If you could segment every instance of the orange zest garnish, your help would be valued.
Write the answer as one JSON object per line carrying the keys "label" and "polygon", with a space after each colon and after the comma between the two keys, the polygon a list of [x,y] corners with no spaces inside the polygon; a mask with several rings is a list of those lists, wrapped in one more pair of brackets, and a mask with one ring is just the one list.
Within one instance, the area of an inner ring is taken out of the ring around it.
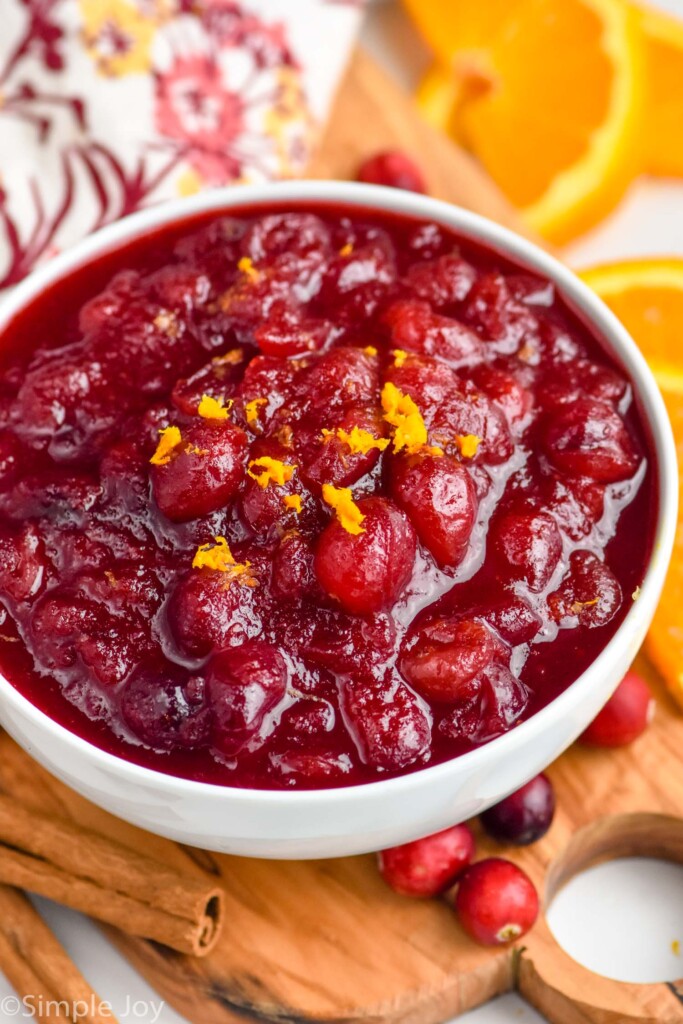
{"label": "orange zest garnish", "polygon": [[159,431],[160,437],[156,451],[149,461],[153,465],[165,465],[170,462],[172,452],[182,441],[182,436],[179,428],[175,426],[169,426]]}
{"label": "orange zest garnish", "polygon": [[351,488],[337,488],[330,484],[324,484],[322,488],[322,495],[324,500],[335,512],[339,523],[350,534],[356,535],[366,532],[361,525],[365,517],[353,500]]}
{"label": "orange zest garnish", "polygon": [[376,437],[370,432],[361,428],[354,426],[350,432],[341,427],[334,431],[323,429],[322,434],[324,441],[335,437],[348,446],[352,454],[366,454],[373,449],[384,451],[390,443],[389,439]]}
{"label": "orange zest garnish", "polygon": [[300,495],[296,494],[286,495],[283,499],[283,503],[287,509],[292,509],[298,516],[302,509],[302,499]]}
{"label": "orange zest garnish", "polygon": [[233,403],[230,399],[226,404],[223,399],[217,399],[207,394],[203,394],[198,406],[198,414],[201,418],[216,420],[226,420]]}
{"label": "orange zest garnish", "polygon": [[[384,412],[384,419],[395,428],[393,441],[395,453],[404,449],[410,454],[415,454],[426,449],[428,440],[427,428],[418,407],[410,396],[401,392],[392,382],[387,382],[382,389],[381,399]],[[429,449],[429,454],[442,454],[441,449]]]}
{"label": "orange zest garnish", "polygon": [[195,445],[188,445],[184,450],[185,454],[194,454],[200,456],[204,456],[209,454],[209,449],[202,449]]}
{"label": "orange zest garnish", "polygon": [[245,416],[248,424],[253,426],[257,423],[259,418],[258,411],[260,406],[266,405],[268,400],[265,398],[256,398],[244,404]]}
{"label": "orange zest garnish", "polygon": [[587,601],[574,601],[570,607],[571,614],[578,615],[586,608],[594,606],[599,603],[599,598],[595,598]]}
{"label": "orange zest garnish", "polygon": [[235,348],[220,356],[213,357],[211,361],[213,365],[238,365],[243,361],[244,355],[243,351],[239,348]]}
{"label": "orange zest garnish", "polygon": [[192,562],[192,568],[197,569],[206,568],[228,574],[228,583],[233,579],[242,577],[242,582],[249,586],[256,586],[257,582],[249,572],[251,562],[237,563],[224,536],[215,536],[215,544],[207,543],[198,547]]}
{"label": "orange zest garnish", "polygon": [[239,271],[246,275],[252,282],[257,282],[260,278],[260,273],[258,269],[254,267],[253,262],[250,257],[244,255],[238,262],[238,267]]}
{"label": "orange zest garnish", "polygon": [[398,368],[402,367],[406,361],[410,353],[400,349],[396,349],[391,352],[394,358],[394,366]]}
{"label": "orange zest garnish", "polygon": [[[271,481],[280,487],[291,480],[297,467],[272,458],[267,456],[264,456],[250,461],[247,472],[250,477],[255,480],[260,487],[265,489]],[[252,467],[258,467],[264,470],[260,473],[256,473],[252,472]]]}
{"label": "orange zest garnish", "polygon": [[370,357],[376,357],[378,354],[378,350],[375,346],[369,345],[362,350],[364,354]]}
{"label": "orange zest garnish", "polygon": [[156,328],[164,333],[169,337],[174,339],[178,336],[179,332],[178,320],[174,312],[167,310],[161,310],[153,320],[153,324]]}
{"label": "orange zest garnish", "polygon": [[476,435],[470,434],[465,435],[456,435],[455,439],[461,454],[465,458],[473,458],[476,454],[482,439]]}
{"label": "orange zest garnish", "polygon": [[348,257],[353,253],[354,247],[351,242],[346,242],[339,251],[339,255],[344,258]]}

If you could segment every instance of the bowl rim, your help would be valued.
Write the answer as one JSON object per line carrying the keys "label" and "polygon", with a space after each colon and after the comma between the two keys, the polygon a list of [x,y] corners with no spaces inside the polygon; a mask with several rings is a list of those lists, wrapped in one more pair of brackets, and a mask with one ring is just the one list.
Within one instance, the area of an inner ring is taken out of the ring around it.
{"label": "bowl rim", "polygon": [[15,711],[102,769],[115,772],[124,780],[153,787],[170,795],[198,796],[263,806],[287,803],[288,807],[354,803],[362,799],[380,799],[423,785],[457,782],[458,768],[473,770],[493,758],[514,755],[515,750],[539,737],[552,720],[563,716],[579,705],[595,680],[629,641],[643,633],[655,610],[668,565],[676,530],[678,497],[678,471],[673,433],[663,399],[641,351],[615,315],[567,266],[526,238],[478,214],[441,200],[388,187],[338,181],[301,180],[225,187],[161,203],[120,219],[82,240],[31,273],[0,301],[0,338],[5,327],[39,292],[94,258],[126,245],[146,232],[211,211],[228,215],[243,206],[266,207],[270,204],[337,204],[359,209],[368,208],[438,223],[552,280],[570,309],[588,323],[629,377],[656,457],[658,511],[651,554],[638,595],[614,635],[582,674],[555,699],[513,729],[472,750],[438,764],[417,767],[401,775],[353,785],[306,790],[248,788],[191,780],[137,764],[100,748],[46,715],[0,674],[0,699],[12,705]]}

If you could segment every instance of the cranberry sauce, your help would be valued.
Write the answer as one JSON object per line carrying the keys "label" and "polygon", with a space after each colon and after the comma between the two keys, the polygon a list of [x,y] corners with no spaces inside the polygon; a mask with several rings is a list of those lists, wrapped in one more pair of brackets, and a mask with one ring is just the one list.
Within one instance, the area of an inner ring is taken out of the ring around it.
{"label": "cranberry sauce", "polygon": [[629,383],[548,283],[430,223],[322,205],[204,217],[161,231],[99,260],[53,287],[4,330],[0,375],[0,667],[18,690],[56,720],[102,748],[140,764],[196,780],[260,788],[326,787],[368,782],[445,760],[498,736],[551,701],[585,669],[613,634],[631,605],[649,556],[656,513],[655,474]]}

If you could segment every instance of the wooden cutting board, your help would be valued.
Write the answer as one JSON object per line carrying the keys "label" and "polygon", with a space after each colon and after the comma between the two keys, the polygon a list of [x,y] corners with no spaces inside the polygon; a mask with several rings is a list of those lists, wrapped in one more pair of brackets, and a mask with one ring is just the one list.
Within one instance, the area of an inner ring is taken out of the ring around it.
{"label": "wooden cutting board", "polygon": [[[194,961],[152,943],[108,932],[118,946],[168,1003],[196,1024],[237,1024],[246,1020],[284,1024],[436,1024],[515,987],[554,1023],[683,1024],[683,984],[625,985],[598,977],[571,960],[556,944],[543,917],[518,947],[494,951],[477,947],[464,935],[446,902],[417,902],[394,895],[380,879],[372,856],[317,862],[268,862],[208,854],[144,833],[98,810],[51,777],[4,735],[0,739],[0,788],[26,804],[57,812],[177,866],[220,875],[226,890],[226,928],[220,944],[208,958]],[[550,769],[560,805],[550,834],[530,849],[504,852],[530,872],[547,904],[562,883],[587,865],[611,857],[635,854],[661,856],[683,862],[683,722],[651,668],[643,664],[660,702],[653,727],[629,749],[611,752],[572,748]],[[520,229],[514,213],[466,155],[422,124],[408,99],[360,52],[353,60],[311,176],[352,177],[360,158],[384,146],[400,147],[418,158],[434,195],[465,205]],[[482,837],[478,854],[501,853]]]}

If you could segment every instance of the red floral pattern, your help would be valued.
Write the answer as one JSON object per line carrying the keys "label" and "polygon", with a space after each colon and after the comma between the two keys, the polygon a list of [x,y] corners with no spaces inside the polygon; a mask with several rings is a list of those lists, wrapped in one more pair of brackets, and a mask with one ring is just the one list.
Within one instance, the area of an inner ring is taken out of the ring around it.
{"label": "red floral pattern", "polygon": [[16,283],[40,260],[107,223],[149,203],[210,186],[300,173],[309,157],[315,123],[306,92],[317,98],[316,74],[324,76],[327,56],[320,48],[303,60],[291,41],[305,22],[312,42],[315,18],[326,25],[325,38],[339,36],[341,46],[348,46],[351,12],[338,10],[330,0],[251,0],[254,8],[234,0],[4,0],[3,19],[4,48],[0,43],[0,152],[4,153],[0,186],[0,289]]}

